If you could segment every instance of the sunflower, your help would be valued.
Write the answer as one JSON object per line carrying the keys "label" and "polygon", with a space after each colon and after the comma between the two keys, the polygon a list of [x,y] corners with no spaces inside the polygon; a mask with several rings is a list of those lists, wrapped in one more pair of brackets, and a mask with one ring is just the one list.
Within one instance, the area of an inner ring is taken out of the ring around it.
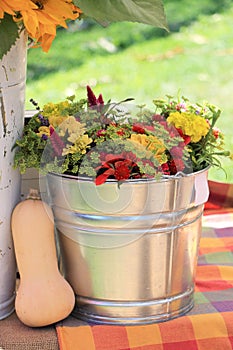
{"label": "sunflower", "polygon": [[6,2],[3,0],[0,3],[0,18],[1,20],[4,16],[4,13],[7,13],[11,15],[14,15],[14,13],[10,6],[8,4],[6,0]]}
{"label": "sunflower", "polygon": [[17,12],[19,12],[22,10],[28,11],[30,10],[37,9],[38,7],[35,3],[29,0],[25,1],[19,0],[1,0],[0,3],[0,18],[1,20],[4,16],[4,13],[7,13],[13,16],[15,16]]}
{"label": "sunflower", "polygon": [[15,21],[18,22],[22,21],[27,31],[29,36],[34,42],[34,47],[41,46],[44,51],[47,53],[56,35],[56,30],[57,26],[61,26],[67,28],[66,20],[74,20],[78,18],[81,12],[81,10],[72,3],[72,0],[7,0],[1,0],[0,5],[0,19],[4,17],[4,12],[12,15]]}
{"label": "sunflower", "polygon": [[39,1],[33,0],[36,4],[38,6],[36,10],[22,11],[21,12],[22,19],[30,37],[34,38],[34,46],[41,46],[44,52],[48,52],[49,49],[56,35],[56,30],[57,26],[61,26],[67,29],[66,19],[74,20],[79,17],[81,10],[74,5],[71,0],[41,0]]}

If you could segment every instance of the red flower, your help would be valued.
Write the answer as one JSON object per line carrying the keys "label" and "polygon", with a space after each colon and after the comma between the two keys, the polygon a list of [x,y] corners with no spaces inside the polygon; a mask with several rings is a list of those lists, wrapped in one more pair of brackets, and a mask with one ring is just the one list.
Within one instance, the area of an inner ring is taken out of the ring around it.
{"label": "red flower", "polygon": [[132,164],[131,161],[127,160],[122,160],[124,161],[119,161],[115,163],[115,171],[114,175],[115,177],[118,181],[123,180],[127,180],[130,176],[130,171],[129,167],[133,165]]}
{"label": "red flower", "polygon": [[187,135],[186,136],[180,128],[177,128],[177,130],[180,136],[183,138],[185,145],[189,144],[191,140],[191,137]]}
{"label": "red flower", "polygon": [[164,175],[170,175],[170,171],[168,163],[165,163],[161,165],[161,170]]}
{"label": "red flower", "polygon": [[102,130],[98,130],[96,134],[98,138],[99,137],[104,136],[106,132],[104,129],[100,129]]}
{"label": "red flower", "polygon": [[90,107],[100,105],[104,105],[104,103],[103,98],[101,93],[97,99],[94,93],[90,87],[91,86],[87,86],[87,90],[88,106]]}
{"label": "red flower", "polygon": [[52,145],[55,156],[61,156],[62,154],[62,152],[65,146],[64,142],[62,140],[55,130],[52,126],[49,127],[50,133],[50,137],[51,145]]}
{"label": "red flower", "polygon": [[185,170],[184,169],[184,164],[182,160],[183,159],[174,159],[168,162],[168,163],[170,171],[170,175],[174,175],[179,171]]}
{"label": "red flower", "polygon": [[104,183],[110,177],[111,177],[119,181],[121,181],[129,179],[131,175],[132,169],[133,169],[138,166],[135,163],[129,159],[119,158],[119,155],[108,154],[107,156],[106,154],[106,160],[101,166],[96,169],[97,171],[97,176],[95,180],[95,185],[100,185]]}
{"label": "red flower", "polygon": [[132,131],[133,131],[139,134],[145,134],[145,129],[139,124],[134,124],[132,127]]}
{"label": "red flower", "polygon": [[95,182],[96,185],[100,185],[104,183],[105,183],[105,182],[110,176],[114,174],[114,169],[112,168],[107,168],[104,172],[96,177]]}
{"label": "red flower", "polygon": [[165,175],[174,175],[179,171],[185,170],[184,169],[185,167],[183,162],[182,159],[172,159],[172,160],[167,162],[167,163],[162,164],[160,170]]}
{"label": "red flower", "polygon": [[117,133],[119,136],[123,136],[125,133],[123,129],[121,129],[117,131]]}
{"label": "red flower", "polygon": [[132,127],[132,131],[133,131],[139,134],[145,134],[146,130],[153,131],[155,130],[153,125],[142,124],[136,123],[138,124],[134,124]]}
{"label": "red flower", "polygon": [[221,132],[218,128],[214,127],[212,130],[213,136],[217,139],[219,136]]}

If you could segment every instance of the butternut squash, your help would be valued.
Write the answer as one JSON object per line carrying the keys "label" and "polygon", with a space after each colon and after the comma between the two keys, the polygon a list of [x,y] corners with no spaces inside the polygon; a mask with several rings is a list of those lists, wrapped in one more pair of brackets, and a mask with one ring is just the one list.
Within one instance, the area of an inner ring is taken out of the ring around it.
{"label": "butternut squash", "polygon": [[11,221],[12,233],[17,264],[20,276],[20,282],[19,287],[16,293],[15,306],[15,310],[18,317],[26,326],[37,327],[46,326],[66,318],[71,312],[74,306],[75,300],[74,293],[71,287],[61,274],[58,267],[56,249],[54,235],[54,225],[53,216],[51,208],[38,197],[36,193],[32,190],[27,199],[17,204],[13,211]]}

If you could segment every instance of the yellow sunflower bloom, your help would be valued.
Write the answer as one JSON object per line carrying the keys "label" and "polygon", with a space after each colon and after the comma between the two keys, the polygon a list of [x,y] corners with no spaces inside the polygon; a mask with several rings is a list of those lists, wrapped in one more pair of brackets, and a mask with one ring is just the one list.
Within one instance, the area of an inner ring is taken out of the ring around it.
{"label": "yellow sunflower bloom", "polygon": [[4,13],[7,13],[13,16],[15,16],[16,12],[23,10],[27,11],[31,9],[37,9],[38,7],[36,4],[29,0],[25,1],[19,0],[1,0],[0,3],[0,19],[4,17]]}
{"label": "yellow sunflower bloom", "polygon": [[4,13],[7,13],[11,15],[14,15],[14,11],[12,9],[8,4],[7,1],[2,0],[0,3],[0,18],[1,20],[4,16]]}
{"label": "yellow sunflower bloom", "polygon": [[[34,40],[34,46],[41,46],[46,53],[49,49],[56,35],[56,30],[57,26],[61,26],[67,29],[66,20],[74,20],[79,17],[81,10],[74,5],[71,0],[41,0],[39,1],[33,0],[33,2],[36,7],[29,7],[23,9],[21,5],[20,13],[21,17],[14,20],[17,21],[22,20],[24,24],[29,36]],[[28,2],[32,2],[28,0]]]}

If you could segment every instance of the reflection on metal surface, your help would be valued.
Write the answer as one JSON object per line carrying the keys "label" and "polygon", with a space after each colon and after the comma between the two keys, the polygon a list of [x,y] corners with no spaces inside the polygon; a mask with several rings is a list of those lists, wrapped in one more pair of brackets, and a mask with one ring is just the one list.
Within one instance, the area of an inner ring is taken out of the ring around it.
{"label": "reflection on metal surface", "polygon": [[[201,228],[201,221],[204,201],[208,199],[207,170],[195,174],[169,179],[142,181],[127,181],[118,188],[117,183],[109,181],[103,185],[97,187],[90,181],[50,173],[47,178],[51,204],[53,208],[60,242],[62,264],[65,276],[74,289],[76,296],[75,316],[82,319],[99,323],[114,324],[135,324],[165,321],[183,314],[193,307],[193,294],[195,273]],[[201,196],[199,190],[197,177],[201,177]]]}

